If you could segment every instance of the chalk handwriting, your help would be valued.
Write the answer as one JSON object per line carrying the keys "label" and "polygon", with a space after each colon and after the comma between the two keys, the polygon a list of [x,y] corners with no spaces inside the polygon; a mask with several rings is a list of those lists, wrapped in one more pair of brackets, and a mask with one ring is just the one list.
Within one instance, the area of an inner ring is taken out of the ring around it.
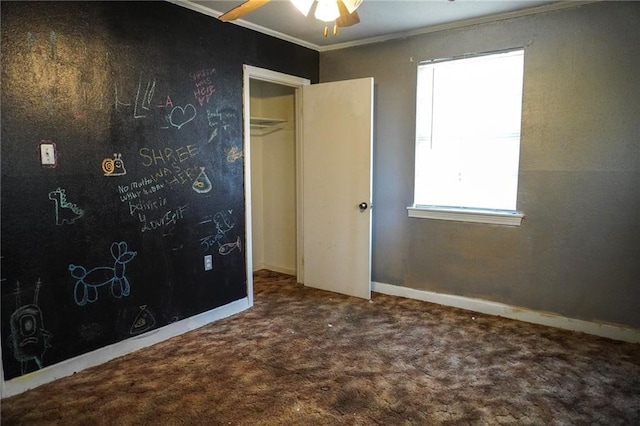
{"label": "chalk handwriting", "polygon": [[[207,251],[212,247],[214,247],[217,243],[218,249],[222,245],[221,241],[230,230],[234,228],[235,223],[230,215],[232,214],[232,210],[226,211],[219,211],[214,215],[213,220],[216,225],[217,234],[213,235],[209,235],[204,237],[199,240],[204,250]],[[212,221],[210,220],[206,220],[199,223],[203,225]]]}
{"label": "chalk handwriting", "polygon": [[207,143],[212,143],[213,141],[228,137],[239,131],[240,116],[234,108],[223,108],[216,111],[212,111],[206,108],[208,124],[211,129],[211,133],[207,140]]}
{"label": "chalk handwriting", "polygon": [[77,305],[81,306],[97,301],[98,297],[98,288],[106,285],[110,285],[111,293],[113,297],[118,298],[127,297],[130,293],[130,284],[128,279],[125,275],[125,267],[137,254],[137,252],[129,250],[126,242],[122,241],[111,244],[111,254],[115,262],[112,266],[103,266],[95,267],[87,271],[85,267],[77,265],[70,264],[68,268],[72,277],[76,279],[74,291],[74,299]]}
{"label": "chalk handwriting", "polygon": [[169,95],[167,95],[166,99],[164,104],[160,104],[156,105],[156,107],[161,108],[166,108],[170,107],[173,108],[174,106],[172,101]]}
{"label": "chalk handwriting", "polygon": [[152,182],[161,183],[168,185],[184,184],[188,182],[193,183],[197,178],[201,169],[199,166],[186,165],[186,161],[200,154],[196,145],[191,144],[182,147],[174,148],[155,149],[143,147],[139,151],[143,167],[158,167],[147,179]]}
{"label": "chalk handwriting", "polygon": [[[145,196],[153,194],[165,186],[162,184],[157,184],[140,190],[130,191],[127,188],[127,192],[122,192],[120,196],[120,200],[124,202],[125,201],[134,200],[139,198]],[[119,190],[124,187],[119,186]]]}
{"label": "chalk handwriting", "polygon": [[75,204],[68,202],[66,198],[66,190],[59,187],[56,190],[49,192],[48,198],[55,202],[56,216],[56,225],[73,224],[78,219],[84,215],[84,211]]}
{"label": "chalk handwriting", "polygon": [[156,183],[152,178],[143,177],[141,180],[132,182],[130,184],[118,185],[118,193],[121,201],[123,202],[137,199],[144,196],[155,195],[155,193],[163,189],[165,184],[161,183]]}
{"label": "chalk handwriting", "polygon": [[142,158],[142,165],[146,167],[155,166],[162,166],[174,163],[181,163],[197,155],[198,153],[197,145],[190,144],[183,147],[180,147],[175,149],[167,147],[163,149],[156,149],[144,147],[139,150],[139,154]]}
{"label": "chalk handwriting", "polygon": [[207,113],[208,123],[210,127],[218,128],[222,128],[223,130],[227,130],[229,125],[227,118],[228,118],[231,110],[227,108],[223,110],[214,112],[207,109]]}
{"label": "chalk handwriting", "polygon": [[[193,106],[177,107],[168,94],[164,94],[160,95],[160,101],[153,101],[157,96],[157,83],[155,78],[146,78],[141,74],[135,87],[135,95],[123,96],[120,92],[118,84],[114,84],[114,108],[116,112],[124,111],[132,114],[133,119],[155,119],[162,123],[160,128],[167,129],[172,126],[180,128],[185,124],[195,118],[195,109],[192,110]],[[167,109],[171,109],[168,113]]]}
{"label": "chalk handwriting", "polygon": [[206,79],[215,74],[216,70],[215,68],[206,68],[189,74],[189,76],[192,81],[196,81]]}
{"label": "chalk handwriting", "polygon": [[163,228],[174,225],[179,221],[183,219],[188,205],[182,205],[177,208],[166,211],[162,216],[156,219],[148,219],[146,214],[138,213],[139,220],[142,224],[141,232],[145,232]]}
{"label": "chalk handwriting", "polygon": [[42,312],[38,305],[38,298],[42,280],[38,279],[36,283],[33,303],[21,306],[20,299],[20,283],[16,281],[16,304],[17,308],[12,314],[10,318],[10,324],[11,332],[9,340],[9,345],[12,349],[14,358],[20,362],[21,370],[21,375],[27,373],[28,365],[29,361],[34,361],[39,369],[43,369],[43,357],[46,350],[51,347],[50,342],[53,336],[51,333],[44,328]]}
{"label": "chalk handwriting", "polygon": [[210,78],[215,74],[216,70],[215,68],[207,68],[189,74],[190,79],[193,81],[195,86],[194,95],[200,106],[203,106],[208,103],[211,97],[215,92],[215,88]]}
{"label": "chalk handwriting", "polygon": [[138,200],[134,202],[130,201],[128,202],[130,215],[134,216],[135,212],[144,211],[156,210],[163,206],[167,204],[167,199],[161,196],[156,199],[150,200]]}
{"label": "chalk handwriting", "polygon": [[[135,99],[133,105],[133,117],[138,119],[147,117],[146,112],[150,110],[150,107],[155,90],[156,83],[155,79],[149,79],[146,83],[144,91],[142,94],[142,75],[141,75],[138,82]],[[117,83],[114,87],[114,92],[115,98],[114,103],[115,109],[117,112],[120,106],[132,106],[132,103],[121,101],[119,96]]]}
{"label": "chalk handwriting", "polygon": [[169,186],[185,184],[186,183],[193,182],[196,177],[198,173],[199,167],[197,166],[190,167],[183,169],[174,166],[172,170],[167,168],[163,168],[158,170],[152,175],[151,174],[151,179],[158,181],[164,178],[164,183]]}
{"label": "chalk handwriting", "polygon": [[207,251],[216,244],[218,243],[218,241],[224,237],[224,234],[217,234],[215,235],[211,235],[204,237],[199,240],[201,245],[202,245],[204,251]]}
{"label": "chalk handwriting", "polygon": [[204,104],[208,103],[211,97],[215,92],[214,86],[209,84],[210,85],[205,85],[200,87],[196,87],[194,91],[194,95],[197,101],[199,102],[200,106],[204,106]]}
{"label": "chalk handwriting", "polygon": [[139,118],[147,117],[145,115],[141,115],[142,110],[149,111],[155,89],[156,83],[154,79],[148,81],[142,98],[140,98],[140,94],[142,75],[139,80],[136,96],[136,101],[134,105],[134,117]]}

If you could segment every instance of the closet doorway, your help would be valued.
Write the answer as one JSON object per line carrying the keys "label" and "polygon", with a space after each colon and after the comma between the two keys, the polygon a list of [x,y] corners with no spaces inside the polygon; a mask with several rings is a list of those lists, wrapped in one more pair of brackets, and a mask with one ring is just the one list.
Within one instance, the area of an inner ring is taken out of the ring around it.
{"label": "closet doorway", "polygon": [[295,88],[258,80],[250,80],[251,103],[250,132],[251,156],[251,171],[252,239],[253,271],[265,269],[296,276],[296,165],[294,100]]}
{"label": "closet doorway", "polygon": [[[299,118],[300,88],[309,84],[309,80],[245,65],[244,76],[244,117],[245,147],[245,166],[247,242],[247,267],[252,271],[267,269],[296,276],[298,281],[302,283],[301,246],[300,190],[300,129],[296,124]],[[251,274],[247,274],[249,302],[253,305],[253,282]]]}

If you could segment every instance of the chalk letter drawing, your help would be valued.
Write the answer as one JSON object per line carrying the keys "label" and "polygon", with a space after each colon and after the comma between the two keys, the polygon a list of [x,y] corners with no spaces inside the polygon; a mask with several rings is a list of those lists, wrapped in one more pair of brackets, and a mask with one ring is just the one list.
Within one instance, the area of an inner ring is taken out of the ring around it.
{"label": "chalk letter drawing", "polygon": [[[16,309],[11,316],[10,320],[11,332],[9,345],[12,347],[15,359],[21,363],[21,375],[27,373],[28,362],[32,360],[36,363],[39,369],[43,368],[43,357],[46,350],[51,347],[50,342],[52,334],[44,329],[42,313],[38,305],[38,296],[41,285],[40,279],[38,279],[35,289],[34,299],[33,303],[22,306]],[[16,306],[20,306],[20,285],[18,281],[16,284]]]}
{"label": "chalk letter drawing", "polygon": [[121,154],[117,153],[114,153],[114,159],[109,158],[105,158],[102,162],[102,169],[104,173],[104,176],[121,176],[127,174],[125,169],[123,160],[121,158]]}
{"label": "chalk letter drawing", "polygon": [[74,298],[77,305],[84,306],[87,302],[94,303],[98,298],[98,288],[102,286],[110,284],[111,294],[116,298],[121,298],[130,294],[130,285],[128,279],[125,275],[125,265],[137,255],[137,252],[129,251],[126,242],[113,243],[111,246],[111,254],[115,261],[113,267],[109,266],[95,267],[88,271],[82,266],[70,264],[68,268],[72,277],[77,279],[74,290]]}
{"label": "chalk letter drawing", "polygon": [[205,172],[205,167],[200,167],[200,172],[193,184],[192,187],[193,190],[198,193],[205,193],[209,192],[212,188],[211,182]]}
{"label": "chalk letter drawing", "polygon": [[60,187],[49,193],[49,199],[55,202],[56,206],[56,225],[73,224],[76,220],[84,215],[84,211],[75,204],[67,202],[66,197],[66,191]]}

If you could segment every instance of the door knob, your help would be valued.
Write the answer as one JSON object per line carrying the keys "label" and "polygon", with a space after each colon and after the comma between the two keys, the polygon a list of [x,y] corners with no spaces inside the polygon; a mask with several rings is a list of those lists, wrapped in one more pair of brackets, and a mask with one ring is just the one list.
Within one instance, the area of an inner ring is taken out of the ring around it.
{"label": "door knob", "polygon": [[360,211],[362,212],[367,209],[368,206],[366,202],[361,202],[363,203],[360,203],[358,207],[359,207]]}

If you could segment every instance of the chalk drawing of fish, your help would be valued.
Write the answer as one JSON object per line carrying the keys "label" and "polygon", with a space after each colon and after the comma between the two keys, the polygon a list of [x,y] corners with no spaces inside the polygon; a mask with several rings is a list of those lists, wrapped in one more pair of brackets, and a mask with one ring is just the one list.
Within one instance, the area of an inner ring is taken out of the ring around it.
{"label": "chalk drawing of fish", "polygon": [[236,241],[234,242],[227,243],[220,245],[219,249],[219,253],[224,256],[228,255],[229,254],[237,248],[238,250],[242,251],[242,247],[240,237],[238,236]]}

